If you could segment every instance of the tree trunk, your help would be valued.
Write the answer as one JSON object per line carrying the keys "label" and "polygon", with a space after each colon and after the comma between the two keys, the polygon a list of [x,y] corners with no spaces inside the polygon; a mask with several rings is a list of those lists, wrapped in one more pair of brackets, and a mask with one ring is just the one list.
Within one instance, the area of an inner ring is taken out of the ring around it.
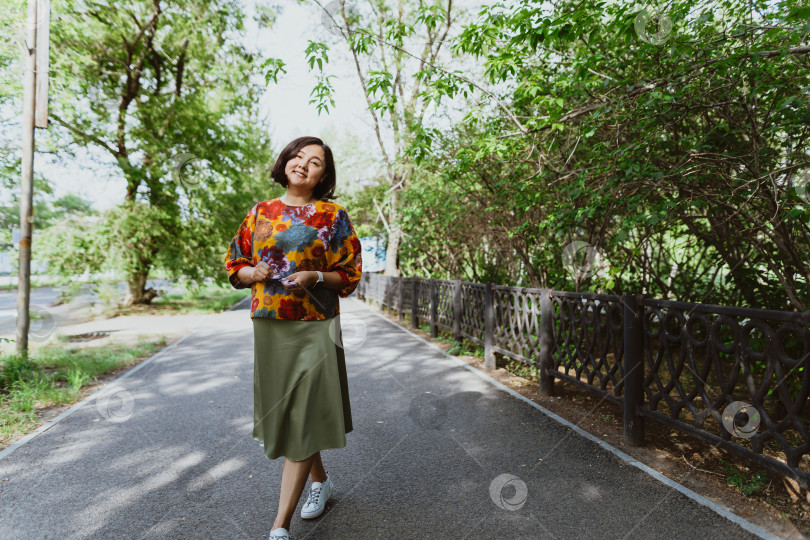
{"label": "tree trunk", "polygon": [[128,276],[128,292],[124,301],[124,305],[145,304],[150,304],[153,299],[158,295],[156,290],[152,288],[146,289],[146,285],[148,276],[148,271],[144,271],[134,272]]}
{"label": "tree trunk", "polygon": [[396,199],[397,190],[395,189],[391,195],[391,204],[389,214],[389,224],[390,230],[386,250],[386,267],[383,275],[399,277],[399,270],[397,265],[398,253],[398,249],[401,236],[401,231],[397,214]]}

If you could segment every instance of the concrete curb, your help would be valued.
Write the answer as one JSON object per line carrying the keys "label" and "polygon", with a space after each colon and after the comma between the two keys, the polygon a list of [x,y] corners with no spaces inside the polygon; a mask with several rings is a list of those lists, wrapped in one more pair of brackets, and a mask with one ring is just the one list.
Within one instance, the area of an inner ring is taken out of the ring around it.
{"label": "concrete curb", "polygon": [[483,372],[454,356],[449,354],[438,346],[407,329],[374,310],[362,301],[371,313],[394,326],[406,332],[477,375],[484,380],[530,405],[549,417],[603,448],[628,464],[641,470],[662,483],[676,490],[697,503],[710,509],[719,515],[738,525],[745,530],[763,539],[772,540],[779,540],[780,537],[771,533],[735,514],[728,508],[717,503],[695,492],[655,470],[549,410],[504,385]]}

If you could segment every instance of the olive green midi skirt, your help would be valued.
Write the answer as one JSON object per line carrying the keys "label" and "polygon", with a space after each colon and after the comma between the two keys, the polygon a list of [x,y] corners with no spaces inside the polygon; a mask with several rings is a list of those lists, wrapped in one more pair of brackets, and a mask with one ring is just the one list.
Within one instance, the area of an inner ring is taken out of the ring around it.
{"label": "olive green midi skirt", "polygon": [[263,443],[265,455],[271,460],[283,456],[293,461],[303,461],[320,450],[346,447],[346,433],[352,432],[352,426],[344,352],[336,343],[341,343],[339,315],[330,319],[311,321],[253,318],[254,340],[254,425],[252,437]]}

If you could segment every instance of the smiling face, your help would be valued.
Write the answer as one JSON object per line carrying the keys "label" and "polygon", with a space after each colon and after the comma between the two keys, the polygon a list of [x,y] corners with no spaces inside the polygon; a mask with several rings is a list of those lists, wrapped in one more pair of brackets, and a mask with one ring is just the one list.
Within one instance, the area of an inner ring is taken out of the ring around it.
{"label": "smiling face", "polygon": [[305,192],[313,190],[321,180],[325,173],[325,158],[323,149],[318,145],[309,145],[300,149],[297,154],[288,161],[285,167],[285,174],[289,183],[288,188],[293,187],[297,188],[296,191]]}

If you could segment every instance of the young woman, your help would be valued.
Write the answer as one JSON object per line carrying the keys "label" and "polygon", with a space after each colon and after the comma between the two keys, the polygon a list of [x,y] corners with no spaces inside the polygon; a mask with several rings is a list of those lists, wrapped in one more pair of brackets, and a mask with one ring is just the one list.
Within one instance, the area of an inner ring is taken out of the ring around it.
{"label": "young woman", "polygon": [[271,173],[273,179],[287,190],[282,197],[256,203],[241,224],[228,249],[225,264],[231,284],[237,289],[251,286],[251,316],[254,333],[254,426],[252,436],[263,443],[265,455],[272,460],[285,455],[278,511],[269,538],[273,540],[289,539],[290,520],[310,474],[313,484],[300,517],[307,519],[319,516],[335,487],[321,460],[320,450],[346,447],[346,434],[352,430],[347,378],[339,324],[339,297],[348,297],[358,285],[362,271],[361,246],[345,208],[331,201],[337,180],[331,149],[317,137],[301,137],[291,142],[281,153]]}

